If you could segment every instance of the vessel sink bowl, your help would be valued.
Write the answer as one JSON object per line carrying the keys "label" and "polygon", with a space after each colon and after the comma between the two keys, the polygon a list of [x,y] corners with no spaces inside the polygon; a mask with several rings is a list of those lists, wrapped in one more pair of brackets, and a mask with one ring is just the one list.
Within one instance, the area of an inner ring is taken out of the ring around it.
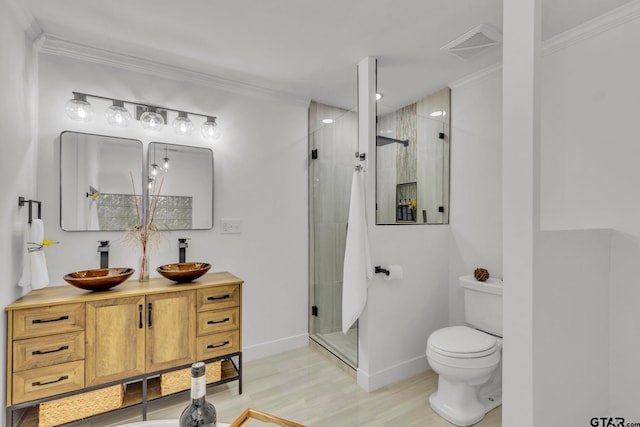
{"label": "vessel sink bowl", "polygon": [[211,264],[200,262],[185,262],[183,263],[176,263],[164,265],[157,268],[156,271],[164,277],[170,280],[181,283],[193,281],[206,273],[211,268]]}
{"label": "vessel sink bowl", "polygon": [[66,282],[81,289],[93,291],[101,291],[109,289],[118,285],[125,281],[133,274],[135,270],[130,268],[106,268],[104,269],[97,269],[81,271],[66,274],[63,278]]}

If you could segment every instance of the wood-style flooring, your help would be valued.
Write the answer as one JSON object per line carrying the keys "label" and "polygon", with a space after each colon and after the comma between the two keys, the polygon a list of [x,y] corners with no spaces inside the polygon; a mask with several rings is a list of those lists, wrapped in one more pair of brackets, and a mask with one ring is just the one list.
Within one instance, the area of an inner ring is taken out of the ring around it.
{"label": "wood-style flooring", "polygon": [[[315,348],[305,347],[274,356],[244,363],[244,375],[243,394],[239,396],[236,382],[208,389],[207,399],[216,406],[219,422],[231,423],[246,407],[258,409],[312,427],[452,427],[429,408],[428,397],[437,387],[437,375],[430,371],[368,393],[361,389],[350,375]],[[158,406],[151,406],[148,419],[176,419],[188,403],[188,396],[181,396],[171,400],[158,402]],[[118,415],[94,422],[90,426],[111,427],[140,420],[139,413],[132,412]],[[476,427],[501,427],[501,407],[497,407],[486,416]],[[256,427],[273,425],[251,420],[244,424],[245,427]]]}

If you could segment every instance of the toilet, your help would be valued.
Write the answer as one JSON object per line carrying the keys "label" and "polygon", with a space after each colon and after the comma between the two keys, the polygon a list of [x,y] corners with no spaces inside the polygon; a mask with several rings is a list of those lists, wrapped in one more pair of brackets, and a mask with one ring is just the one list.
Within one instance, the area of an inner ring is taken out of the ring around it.
{"label": "toilet", "polygon": [[471,275],[458,278],[464,294],[465,320],[468,326],[452,326],[437,330],[429,336],[427,345],[426,354],[429,365],[439,375],[437,391],[430,395],[429,400],[431,408],[444,419],[458,426],[469,426],[481,420],[485,414],[502,403],[502,281],[492,278],[480,283]]}

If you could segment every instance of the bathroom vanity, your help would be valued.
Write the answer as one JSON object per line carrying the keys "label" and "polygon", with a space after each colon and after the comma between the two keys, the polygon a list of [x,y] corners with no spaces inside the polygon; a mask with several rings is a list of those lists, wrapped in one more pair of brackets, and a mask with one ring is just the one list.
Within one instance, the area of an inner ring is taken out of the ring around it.
{"label": "bathroom vanity", "polygon": [[[106,292],[89,292],[70,286],[49,287],[28,293],[7,307],[7,344],[6,425],[30,426],[47,425],[37,421],[43,407],[70,397],[82,397],[84,393],[116,389],[120,394],[120,405],[115,410],[136,406],[140,408],[145,420],[148,402],[170,396],[163,392],[162,382],[167,375],[188,368],[194,361],[205,361],[208,365],[220,362],[220,373],[211,384],[219,384],[237,380],[242,394],[242,280],[228,272],[207,274],[190,283],[178,284],[161,277],[147,282],[127,281]],[[188,391],[190,381],[182,392]]]}

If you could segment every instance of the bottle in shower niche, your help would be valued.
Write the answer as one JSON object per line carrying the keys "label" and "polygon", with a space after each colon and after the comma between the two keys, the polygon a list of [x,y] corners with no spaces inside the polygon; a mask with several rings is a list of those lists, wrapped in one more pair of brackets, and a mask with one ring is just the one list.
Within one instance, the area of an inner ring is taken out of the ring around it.
{"label": "bottle in shower niche", "polygon": [[206,427],[217,427],[217,414],[214,405],[206,401],[206,382],[205,371],[206,367],[204,362],[197,362],[192,365],[191,372],[191,403],[181,414],[179,422],[179,427],[193,427],[197,426]]}

